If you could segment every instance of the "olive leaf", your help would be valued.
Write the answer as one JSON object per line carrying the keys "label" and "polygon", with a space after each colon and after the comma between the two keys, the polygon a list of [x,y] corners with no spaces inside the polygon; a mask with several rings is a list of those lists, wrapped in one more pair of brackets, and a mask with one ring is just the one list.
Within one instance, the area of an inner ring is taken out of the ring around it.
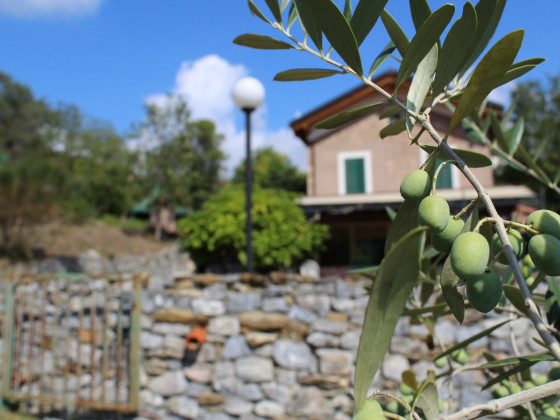
{"label": "olive leaf", "polygon": [[[491,159],[487,156],[483,154],[466,149],[452,148],[455,153],[470,167],[475,168],[490,166],[492,165]],[[436,150],[437,146],[428,145],[419,143],[419,145],[425,152],[429,154]],[[444,151],[440,149],[436,156],[439,160],[443,161],[452,160]]]}
{"label": "olive leaf", "polygon": [[376,58],[372,64],[369,71],[368,75],[369,79],[381,66],[391,55],[396,48],[395,44],[391,40],[383,49],[382,51]]}
{"label": "olive leaf", "polygon": [[426,19],[413,38],[407,48],[397,75],[395,93],[400,86],[416,69],[418,65],[424,58],[438,41],[440,36],[450,22],[454,12],[455,8],[452,4],[445,4],[435,11]]}
{"label": "olive leaf", "polygon": [[511,130],[510,130],[507,142],[507,151],[510,156],[514,155],[521,141],[523,135],[524,129],[524,120],[521,116],[516,122]]}
{"label": "olive leaf", "polygon": [[456,21],[445,38],[439,57],[436,70],[436,74],[433,85],[433,97],[435,98],[438,94],[444,90],[458,73],[467,57],[468,47],[473,40],[477,25],[477,18],[475,10],[471,3],[468,2],[464,5],[462,17]]}
{"label": "olive leaf", "polygon": [[331,129],[336,128],[347,123],[363,117],[367,115],[379,107],[386,104],[385,102],[381,102],[357,108],[337,114],[326,119],[317,124],[315,128],[324,129]]}
{"label": "olive leaf", "polygon": [[399,209],[390,226],[385,242],[385,247],[384,251],[386,255],[393,245],[403,236],[418,226],[418,211],[419,201],[405,200]]}
{"label": "olive leaf", "polygon": [[534,58],[521,61],[513,64],[500,81],[499,86],[503,85],[522,76],[528,72],[533,69],[539,64],[546,60],[543,58]]}
{"label": "olive leaf", "polygon": [[454,272],[451,266],[450,258],[447,258],[444,264],[440,277],[441,288],[443,296],[449,307],[451,312],[460,324],[464,321],[465,305],[463,297],[456,288],[460,280],[458,276]]}
{"label": "olive leaf", "polygon": [[390,250],[384,258],[378,271],[372,288],[368,305],[366,309],[364,322],[357,355],[355,374],[354,390],[357,412],[361,409],[366,398],[368,390],[389,348],[396,324],[417,281],[420,269],[420,258],[425,237],[425,228],[417,228],[404,235]]}
{"label": "olive leaf", "polygon": [[406,130],[406,122],[405,118],[402,118],[398,120],[391,123],[382,129],[380,131],[380,137],[383,139],[390,136],[396,135]]}
{"label": "olive leaf", "polygon": [[[419,114],[432,84],[432,78],[435,71],[438,60],[438,47],[435,43],[429,52],[419,64],[412,81],[407,96],[407,107],[411,110]],[[406,126],[410,137],[411,136],[413,127],[416,121],[413,117],[407,114],[406,119]]]}
{"label": "olive leaf", "polygon": [[282,17],[280,7],[278,0],[265,0],[266,3],[277,22],[282,23]]}
{"label": "olive leaf", "polygon": [[314,11],[312,2],[308,0],[294,0],[294,2],[302,27],[311,39],[319,51],[322,52],[322,38],[323,36],[320,24],[318,22],[315,16],[315,11]]}
{"label": "olive leaf", "polygon": [[248,5],[250,10],[253,15],[258,17],[265,22],[269,24],[271,24],[270,20],[266,17],[254,3],[253,0],[248,0]]}
{"label": "olive leaf", "polygon": [[341,72],[337,70],[316,68],[310,68],[306,69],[293,69],[280,72],[275,75],[274,80],[277,81],[299,81],[312,80],[329,77],[337,74],[341,74]]}
{"label": "olive leaf", "polygon": [[468,58],[464,63],[459,73],[463,75],[474,63],[487,46],[495,32],[502,15],[507,0],[479,0],[475,8],[478,23],[473,41],[468,49]]}
{"label": "olive leaf", "polygon": [[360,0],[354,12],[354,14],[351,20],[351,28],[355,36],[358,46],[362,44],[362,43],[375,25],[388,0]]}
{"label": "olive leaf", "polygon": [[528,317],[528,310],[525,304],[525,300],[519,288],[515,286],[507,284],[504,284],[502,287],[504,293],[506,297],[513,305],[516,309]]}
{"label": "olive leaf", "polygon": [[233,43],[239,45],[257,49],[290,49],[294,47],[287,43],[268,36],[257,34],[245,34],[237,37],[233,40]]}
{"label": "olive leaf", "polygon": [[533,361],[531,362],[525,362],[520,364],[514,368],[506,371],[496,376],[486,383],[481,389],[482,390],[488,389],[492,386],[521,372],[525,371],[538,362]]}
{"label": "olive leaf", "polygon": [[343,14],[332,0],[305,0],[312,5],[316,21],[333,48],[352,70],[353,69],[360,77],[363,73],[361,58],[358,48],[358,43],[350,26]]}
{"label": "olive leaf", "polygon": [[418,30],[424,22],[431,14],[432,12],[430,7],[426,0],[409,0],[409,4],[414,25],[416,30]]}
{"label": "olive leaf", "polygon": [[392,41],[395,45],[401,56],[404,56],[410,42],[408,38],[400,26],[392,16],[384,9],[381,14],[381,18],[384,25]]}
{"label": "olive leaf", "polygon": [[427,420],[431,420],[437,418],[439,415],[439,397],[437,387],[433,381],[429,380],[424,382],[420,387],[416,393],[415,400],[414,400],[412,409],[413,411],[415,406],[421,408]]}
{"label": "olive leaf", "polygon": [[452,117],[448,130],[448,132],[472,112],[488,95],[492,90],[498,86],[500,81],[511,66],[521,46],[524,33],[522,29],[510,33],[498,41],[481,60],[475,69],[464,91]]}

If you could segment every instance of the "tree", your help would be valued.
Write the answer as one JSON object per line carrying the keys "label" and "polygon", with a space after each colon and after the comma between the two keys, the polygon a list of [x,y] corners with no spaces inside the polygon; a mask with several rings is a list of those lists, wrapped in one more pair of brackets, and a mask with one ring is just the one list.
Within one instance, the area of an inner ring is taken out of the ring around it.
{"label": "tree", "polygon": [[144,175],[148,181],[147,190],[158,185],[173,203],[197,209],[214,193],[221,187],[220,172],[225,155],[219,148],[223,140],[223,136],[217,133],[214,122],[206,120],[191,121],[190,112],[185,101],[181,97],[169,95],[164,105],[150,104],[146,106],[146,117],[137,134],[146,144]]}
{"label": "tree", "polygon": [[[366,401],[371,383],[388,350],[395,327],[401,316],[409,316],[432,331],[438,318],[449,312],[461,323],[467,310],[473,307],[483,312],[500,304],[502,289],[508,303],[507,310],[531,320],[548,354],[496,362],[491,354],[479,368],[492,377],[487,386],[507,381],[523,370],[526,379],[532,362],[543,360],[560,360],[560,345],[540,314],[546,313],[548,322],[555,324],[559,316],[560,288],[554,277],[560,274],[560,265],[555,263],[560,247],[560,215],[546,209],[528,218],[525,223],[503,220],[497,212],[492,200],[468,167],[481,164],[490,165],[491,161],[487,155],[453,149],[446,143],[447,135],[460,123],[475,141],[487,145],[508,164],[554,189],[559,188],[538,165],[531,153],[519,144],[522,123],[511,126],[507,115],[500,121],[494,113],[483,121],[484,101],[493,89],[523,75],[543,61],[540,57],[515,62],[524,37],[523,30],[512,31],[486,50],[503,13],[506,1],[480,0],[475,6],[466,1],[461,17],[451,24],[455,11],[454,4],[446,4],[433,11],[426,0],[409,0],[415,31],[410,38],[384,8],[388,0],[360,0],[355,8],[346,0],[341,11],[333,0],[303,0],[283,1],[267,0],[268,16],[253,1],[249,4],[251,13],[281,33],[286,41],[254,33],[237,36],[233,43],[259,49],[293,49],[311,54],[333,68],[292,69],[279,72],[274,79],[280,81],[309,80],[343,74],[354,76],[382,96],[385,100],[336,115],[317,124],[318,128],[333,129],[366,115],[382,105],[390,106],[386,116],[404,113],[403,118],[391,123],[380,132],[382,138],[406,131],[412,143],[430,153],[421,168],[428,173],[429,189],[422,185],[422,177],[414,177],[421,195],[405,199],[394,219],[386,239],[385,256],[379,266],[361,270],[374,278],[357,355],[354,383],[355,419],[383,419],[381,407]],[[526,416],[526,409],[521,404],[534,401],[529,407],[532,419],[547,412],[545,397],[554,398],[560,391],[560,381],[555,381],[474,407],[466,407],[448,418],[472,418],[516,407]],[[454,164],[470,183],[479,197],[455,215],[450,215],[446,201],[436,195],[437,176],[444,165]],[[412,371],[403,373],[403,383],[413,390],[411,406],[402,398],[380,393],[398,402],[410,418],[419,418],[418,408],[428,420],[439,416],[437,388],[433,374],[420,384]],[[372,81],[372,76],[392,54],[400,54],[395,92],[412,76],[405,102]],[[375,57],[366,57],[359,48],[379,19],[391,40]],[[520,265],[513,250],[509,231],[523,229],[529,236],[528,255]],[[441,133],[430,123],[430,114],[435,107],[447,107],[451,112],[450,124]],[[440,357],[446,357],[501,326],[497,325],[449,348],[442,347]],[[531,292],[541,282],[547,284],[549,302],[539,310]],[[502,255],[506,256],[510,274],[497,283],[493,265]],[[447,225],[467,214],[463,229],[456,236],[446,231]],[[426,231],[452,247],[437,252],[427,240]],[[495,232],[497,246],[491,247],[483,233],[489,225]],[[297,21],[304,34],[299,41],[291,28]],[[490,217],[480,219],[478,205],[484,205]],[[431,139],[436,145],[420,144],[422,133]],[[449,376],[458,372],[449,358]],[[373,63],[368,71],[363,71],[366,60]],[[482,290],[489,283],[483,278],[490,278],[491,291]],[[491,126],[496,142],[491,141],[488,135]],[[466,297],[471,306],[466,306],[463,285],[467,285]],[[521,375],[517,380],[523,384],[527,381]]]}
{"label": "tree", "polygon": [[[300,207],[294,202],[295,194],[286,191],[266,189],[257,189],[254,191],[252,212],[253,224],[253,242],[255,266],[263,270],[289,267],[294,263],[312,255],[319,249],[328,235],[328,228],[324,225],[309,223]],[[182,233],[181,246],[188,251],[196,262],[202,266],[214,263],[223,265],[239,263],[246,264],[246,229],[245,194],[242,188],[233,187],[225,190],[206,201],[200,210],[179,221],[178,230]]]}
{"label": "tree", "polygon": [[[297,167],[292,164],[287,156],[276,151],[271,147],[257,149],[254,153],[252,160],[252,164],[253,184],[258,187],[273,189],[278,189],[300,193],[305,193],[306,189],[306,175],[300,171]],[[241,184],[245,183],[245,160],[234,170],[233,184]]]}
{"label": "tree", "polygon": [[[539,81],[529,81],[516,84],[511,94],[512,105],[512,121],[523,123],[523,132],[519,142],[528,152],[536,164],[550,180],[558,181],[560,162],[560,106],[560,75],[549,77],[546,85]],[[537,179],[527,176],[510,166],[504,166],[498,173],[499,180],[514,184],[524,184],[538,192],[545,191],[548,205],[556,210],[560,208],[560,191],[547,188]]]}

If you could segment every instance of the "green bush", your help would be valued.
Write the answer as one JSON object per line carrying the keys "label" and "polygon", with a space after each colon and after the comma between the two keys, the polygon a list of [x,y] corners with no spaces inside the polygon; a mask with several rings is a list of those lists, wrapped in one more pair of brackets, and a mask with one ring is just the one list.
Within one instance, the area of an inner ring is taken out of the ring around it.
{"label": "green bush", "polygon": [[[285,191],[266,189],[256,189],[253,194],[252,218],[253,222],[253,243],[254,265],[257,269],[288,267],[298,261],[310,256],[319,249],[328,236],[328,227],[320,224],[312,224],[307,221],[302,210],[295,202],[296,195]],[[182,234],[181,243],[182,248],[191,253],[192,258],[199,266],[234,259],[245,264],[247,259],[246,250],[246,211],[245,191],[239,187],[225,190],[204,203],[201,210],[178,222],[178,231]]]}

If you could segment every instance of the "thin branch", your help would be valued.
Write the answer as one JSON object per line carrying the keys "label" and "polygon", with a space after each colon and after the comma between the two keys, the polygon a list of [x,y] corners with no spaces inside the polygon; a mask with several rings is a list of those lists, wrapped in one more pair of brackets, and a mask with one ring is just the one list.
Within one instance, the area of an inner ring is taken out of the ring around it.
{"label": "thin branch", "polygon": [[498,413],[507,409],[515,407],[527,402],[548,397],[560,393],[560,379],[552,382],[505,397],[487,402],[487,403],[465,408],[448,416],[440,417],[441,420],[463,420],[472,419],[486,415]]}

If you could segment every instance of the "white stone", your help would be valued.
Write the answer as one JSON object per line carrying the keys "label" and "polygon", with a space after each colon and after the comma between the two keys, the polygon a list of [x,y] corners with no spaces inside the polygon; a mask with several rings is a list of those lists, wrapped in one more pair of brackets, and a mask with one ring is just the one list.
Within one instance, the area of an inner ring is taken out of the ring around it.
{"label": "white stone", "polygon": [[284,406],[276,402],[268,400],[264,400],[255,404],[254,410],[255,414],[264,417],[271,418],[282,417],[285,413]]}
{"label": "white stone", "polygon": [[221,317],[212,318],[209,322],[207,329],[209,334],[214,334],[226,336],[234,336],[239,334],[240,330],[240,323],[238,317],[228,316],[219,316]]}

